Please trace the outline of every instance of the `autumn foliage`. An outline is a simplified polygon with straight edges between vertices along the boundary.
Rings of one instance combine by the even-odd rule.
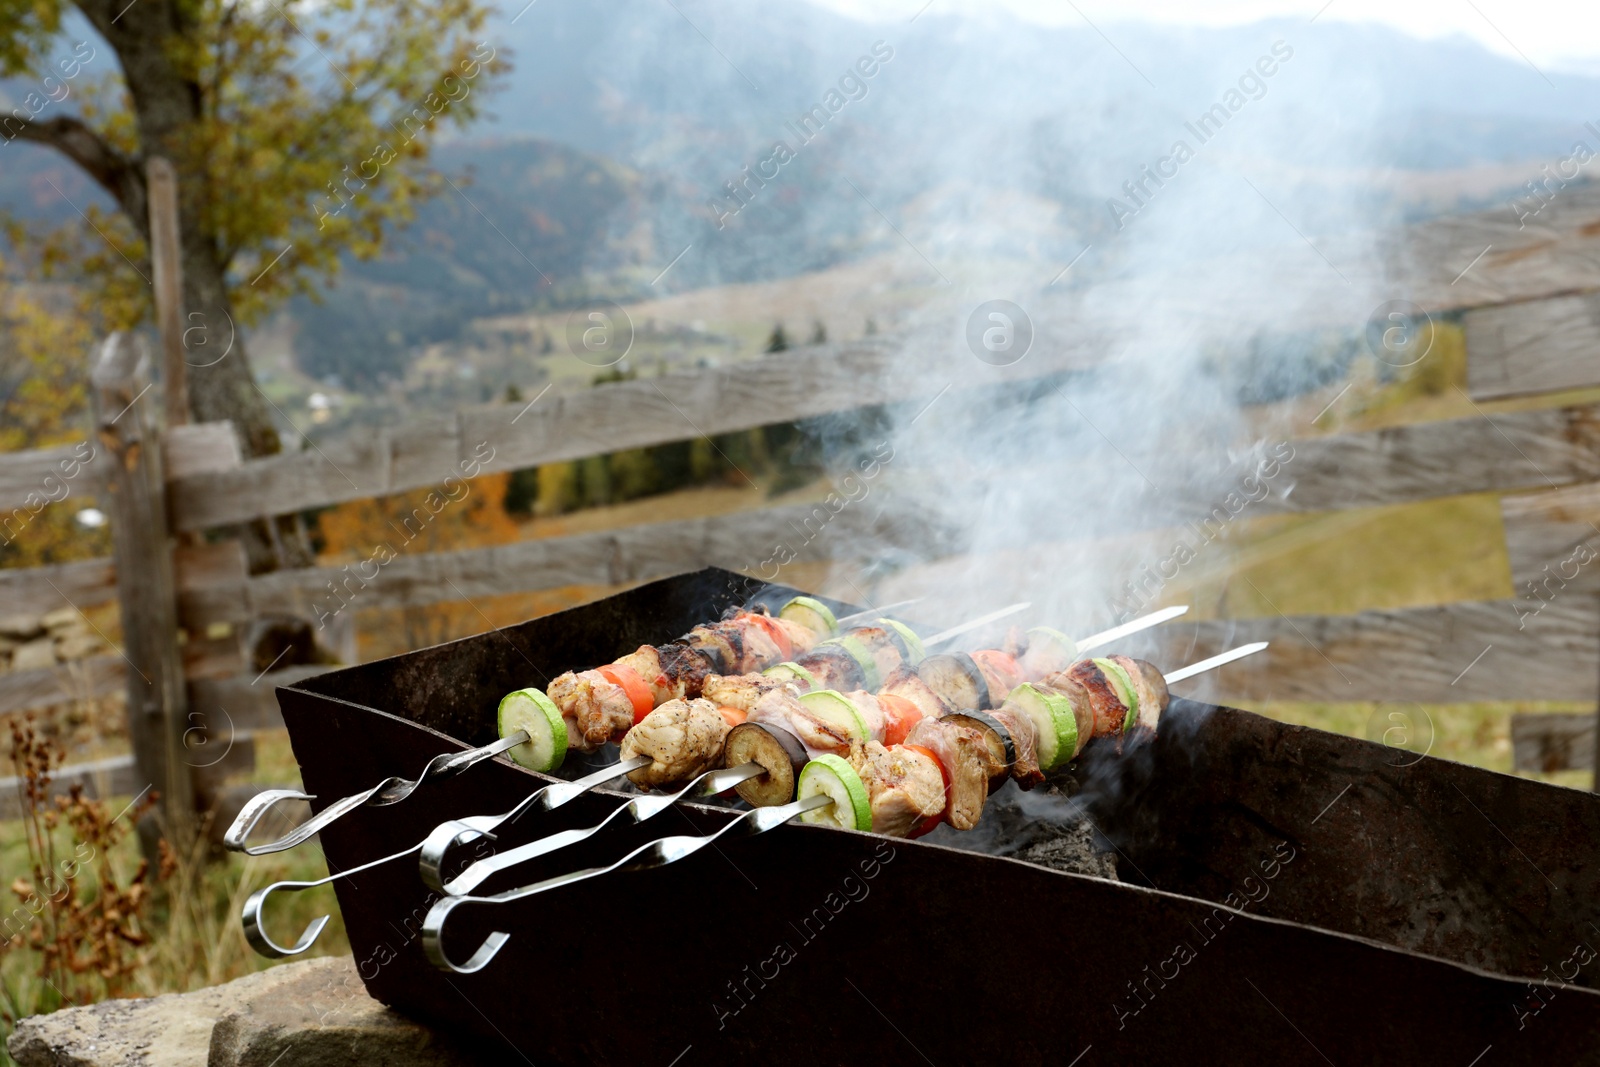
[[[512,543],[521,539],[519,524],[506,513],[504,503],[511,474],[503,472],[467,480],[451,489],[432,488],[338,505],[319,514],[320,563],[326,567],[358,562],[403,558],[416,554],[457,551]],[[380,609],[361,611],[359,628],[363,641],[383,649],[424,647],[466,633],[487,630],[492,624],[470,603],[409,605],[396,610]]]

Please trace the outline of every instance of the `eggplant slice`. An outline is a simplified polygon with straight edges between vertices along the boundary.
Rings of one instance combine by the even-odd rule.
[[[774,806],[787,803],[793,799],[799,775],[807,760],[806,750],[797,737],[789,731],[775,725],[746,722],[732,728],[727,737],[724,749],[724,766],[735,767],[751,761],[757,763],[766,771],[761,775],[741,782],[735,788],[739,796],[754,807]]]
[[[962,651],[932,656],[924,660],[917,668],[918,674],[943,701],[955,711],[978,710],[989,710],[991,706],[989,688],[983,673],[969,655]]]

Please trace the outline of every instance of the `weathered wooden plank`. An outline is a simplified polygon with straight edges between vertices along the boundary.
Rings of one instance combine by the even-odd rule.
[[[312,451],[248,462],[239,470],[197,476],[176,482],[178,522],[187,528],[243,519],[256,512],[285,512],[397,489],[443,484],[446,477],[521,467],[683,437],[683,418],[660,396],[641,395],[633,387],[652,389],[659,380],[619,384],[630,388],[619,412],[601,412],[593,399],[613,389],[540,402],[522,418],[534,429],[512,424],[519,413],[512,404],[488,408],[458,419],[431,420],[392,436],[326,449],[337,468]],[[1282,484],[1293,480],[1293,493],[1272,496],[1252,508],[1257,511],[1313,511],[1397,503],[1465,493],[1567,484],[1600,478],[1600,404],[1480,416],[1296,441]],[[704,395],[684,403],[716,405],[735,385],[702,385]],[[704,423],[694,420],[717,433],[739,417]],[[665,413],[674,415],[676,429],[663,430]],[[601,439],[593,427],[604,425],[613,437]],[[754,423],[773,421],[774,412],[764,412]]]
[[[1508,198],[1489,210],[1426,221],[1378,235],[1375,245],[1369,235],[1359,235],[1338,243],[1358,252],[1364,243],[1373,248],[1394,298],[1407,298],[1434,309],[1464,308],[1545,297],[1600,287],[1600,227],[1600,187],[1574,185],[1560,190],[1535,214],[1514,208]],[[1335,262],[1346,262],[1332,252]]]
[[[1272,496],[1251,507],[1267,511],[1317,511],[1408,502],[1459,494],[1568,484],[1600,478],[1600,405],[1582,405],[1568,408],[1468,417],[1293,442],[1295,454],[1276,483],[1292,481],[1295,487],[1286,499]]]
[[[173,556],[179,617],[184,627],[192,633],[201,633],[210,624],[220,622],[237,623],[249,621],[253,616],[247,590],[248,564],[243,546],[238,540],[179,546]]]
[[[116,598],[114,562],[110,557],[23,569],[0,569],[0,614],[41,614],[71,604],[81,607],[95,606]]]
[[[1561,596],[1600,593],[1600,485],[1592,483],[1502,498],[1501,509],[1513,584],[1525,610],[1538,611],[1543,604]]]
[[[215,422],[196,424],[185,424],[169,428],[165,439],[167,463],[165,473],[170,481],[200,474],[235,469],[242,464],[242,449],[230,419]]]
[[[948,551],[949,546],[923,516],[886,513],[863,503],[846,505],[835,514],[824,504],[799,504],[719,516],[654,524],[457,552],[405,555],[402,545],[392,547],[394,558],[380,565],[281,571],[250,578],[248,598],[255,611],[291,613],[327,624],[346,607],[356,610],[455,601],[582,584],[618,584],[654,578],[711,565],[775,575],[791,549],[799,560],[825,559],[865,540],[921,553]]]
[[[58,666],[0,672],[0,714],[28,711],[88,699],[99,699],[113,695],[126,685],[126,662],[118,654],[102,654]]]
[[[914,377],[902,373],[913,341],[824,345],[715,369],[612,384],[565,395],[548,395],[529,404],[491,404],[441,418],[416,420],[399,429],[323,445],[316,449],[247,461],[239,471],[203,474],[180,479],[173,485],[175,528],[191,530],[444,483],[446,479],[525,467],[739,430],[881,403],[926,401],[945,389],[1036,377],[1090,364],[1084,337],[1070,336],[1049,347],[1011,367],[997,368],[981,363],[949,337],[915,342],[928,345]]]
[[[133,755],[123,755],[100,760],[68,765],[58,770],[52,780],[48,796],[66,796],[73,785],[81,785],[86,796],[92,799],[106,799],[114,797],[132,797],[144,789],[146,783],[137,770]],[[21,818],[25,811],[20,778],[0,778],[0,821]]]
[[[1600,386],[1600,293],[1588,293],[1472,310],[1465,315],[1469,387],[1474,398],[1485,399]]]
[[[334,669],[327,666],[296,666],[254,676],[243,674],[227,678],[202,678],[188,682],[191,727],[205,731],[212,739],[232,737],[261,730],[282,728],[283,724],[275,693],[275,687],[289,685]]]
[[[225,637],[211,638],[190,636],[181,647],[183,657],[185,676],[190,679],[228,677],[245,671],[248,666],[245,659],[240,632],[236,630]]]
[[[1581,714],[1559,713],[1514,713],[1511,718],[1511,736],[1514,769],[1548,773],[1565,770],[1594,769],[1596,730],[1596,715],[1590,712]]]
[[[50,504],[62,501],[75,491],[87,491],[89,479],[82,477],[96,457],[92,442],[82,441],[69,445],[0,454],[0,540],[12,540],[33,516]]]
[[[187,842],[194,809],[193,788],[182,740],[187,711],[178,634],[178,620],[161,443],[156,417],[159,397],[145,398],[150,389],[150,356],[138,338],[118,333],[107,339],[91,371],[91,400],[97,441],[107,460],[101,467],[115,548],[124,651],[130,668],[127,674],[127,717],[136,761],[142,775],[159,788],[172,839],[181,846]]]
[[[1265,639],[1273,644],[1266,652],[1175,687],[1180,695],[1232,702],[1271,700],[1312,701],[1367,701],[1441,703],[1508,700],[1595,701],[1600,693],[1600,616],[1591,597],[1556,599],[1521,628],[1515,601],[1505,600],[1368,612],[1347,616],[1306,616],[1176,623],[1159,630],[1159,664],[1181,665],[1247,642]]]

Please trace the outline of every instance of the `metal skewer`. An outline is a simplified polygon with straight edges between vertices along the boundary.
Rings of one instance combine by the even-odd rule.
[[[1019,602],[940,632],[921,640],[924,647],[929,648],[946,642],[962,634],[1030,608],[1032,602]]]
[[[248,835],[270,811],[284,801],[311,801],[315,797],[293,789],[267,789],[247,801],[224,836],[223,843],[227,849],[255,856],[285,851],[305,842],[335,821],[359,807],[381,807],[400,803],[426,782],[452,777],[483,761],[503,753],[530,739],[524,730],[487,745],[455,753],[443,753],[431,759],[415,780],[394,776],[385,779],[366,791],[348,796],[336,801],[279,839],[263,844],[247,845]]]
[[[483,836],[493,837],[496,829],[530,812],[554,810],[595,787],[649,765],[653,760],[647,755],[638,755],[600,769],[581,779],[549,785],[538,790],[501,815],[448,820],[436,826],[420,846],[419,868],[422,880],[431,890],[444,891],[442,870],[452,849]]]
[[[422,852],[432,835],[423,842],[397,853],[311,881],[280,881],[256,890],[246,901],[241,915],[246,939],[258,953],[269,958],[281,958],[302,953],[314,943],[329,920],[328,914],[311,921],[294,945],[286,947],[274,942],[264,929],[263,913],[267,899],[276,892],[296,892],[325,885],[398,859]],[[544,787],[522,803],[518,808],[548,810],[562,805],[585,792],[650,762],[648,757],[637,758],[608,767],[572,782],[563,782]],[[506,817],[492,815],[462,818],[446,824],[456,829],[456,838],[466,842],[481,836],[492,837],[494,829],[503,823]]]
[[[476,862],[442,886],[442,892],[452,896],[466,895],[494,874],[532,859],[578,843],[598,833],[611,824],[634,825],[644,822],[689,796],[708,797],[723,793],[744,781],[766,772],[759,763],[750,762],[736,767],[706,771],[677,792],[669,795],[639,795],[623,804],[599,823],[587,828],[560,831]]]
[[[1170,685],[1190,678],[1262,651],[1268,647],[1269,642],[1256,642],[1233,649],[1165,675],[1166,682]]]
[[[1160,624],[1185,614],[1190,609],[1187,605],[1165,608],[1136,618],[1128,622],[1092,635],[1076,643],[1080,653],[1112,642]]]
[[[869,621],[894,612],[920,602],[923,598],[918,597],[888,604],[877,608],[871,608],[836,619],[837,626],[842,629],[859,622]]]
[[[619,871],[638,871],[662,866],[679,861],[724,837],[741,837],[762,833],[784,824],[803,813],[835,803],[830,797],[819,794],[800,801],[777,807],[755,808],[738,816],[716,832],[706,836],[670,836],[646,843],[609,865],[571,872],[516,889],[487,896],[447,896],[434,903],[424,920],[422,935],[423,948],[430,961],[440,968],[462,974],[470,974],[483,969],[509,940],[511,934],[501,931],[492,932],[464,964],[455,964],[444,953],[442,943],[444,922],[456,908],[468,904],[502,904],[525,899],[567,885]]]

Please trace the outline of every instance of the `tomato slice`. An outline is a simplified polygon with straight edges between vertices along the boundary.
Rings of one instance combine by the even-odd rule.
[[[654,710],[655,705],[652,691],[632,668],[615,664],[609,664],[596,669],[598,673],[624,690],[633,706],[634,713],[635,726]]]
[[[794,652],[791,641],[781,625],[774,619],[769,616],[759,612],[750,612],[749,617],[754,623],[762,628],[779,648],[779,662],[787,661],[793,658]]]
[[[933,752],[926,747],[906,744],[905,748],[919,753],[931,759],[939,769],[944,786],[945,808],[938,813],[927,818],[907,835],[908,839],[914,839],[926,835],[944,821],[945,813],[948,809],[951,786],[951,779],[943,764]]]
[[[892,694],[878,694],[876,698],[880,708],[884,713],[884,735],[883,744],[887,747],[902,744],[910,731],[923,717],[922,713],[912,701],[907,698]]]
[[[730,728],[741,724],[747,719],[747,713],[742,710],[728,706],[718,706],[717,710]]]

